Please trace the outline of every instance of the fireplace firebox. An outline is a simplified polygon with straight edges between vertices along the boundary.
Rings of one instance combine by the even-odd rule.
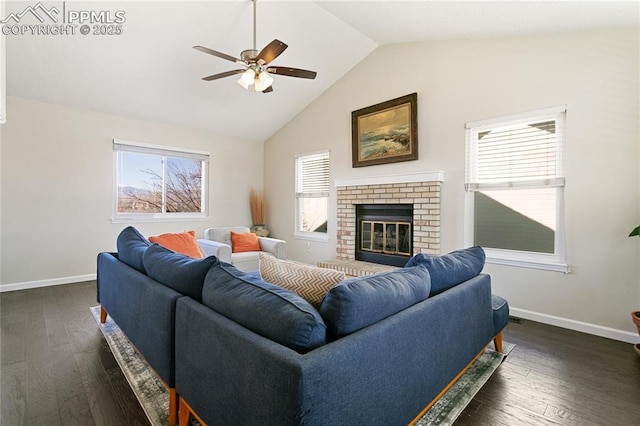
[[[356,206],[356,220],[355,259],[363,261],[394,266],[403,266],[412,255],[413,251],[413,204],[361,204]]]

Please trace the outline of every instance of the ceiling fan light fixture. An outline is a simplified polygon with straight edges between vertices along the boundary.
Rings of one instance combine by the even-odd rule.
[[[256,77],[255,71],[253,69],[249,68],[241,74],[240,78],[237,81],[243,88],[248,89],[251,84],[253,84]]]
[[[266,71],[262,71],[259,75],[260,82],[261,81],[263,81],[266,86],[266,87],[270,87],[273,84],[274,80],[272,76]]]
[[[249,85],[241,78],[240,77],[237,81],[237,83],[245,89],[247,90],[249,89]]]
[[[261,92],[263,91],[272,85],[274,80],[273,79],[269,74],[268,72],[264,71],[262,71],[255,80],[255,90]]]

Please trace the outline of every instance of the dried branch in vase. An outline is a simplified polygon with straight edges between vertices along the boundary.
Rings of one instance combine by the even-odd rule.
[[[250,196],[250,205],[252,220],[254,225],[265,225],[264,197],[262,192],[255,189],[251,189]]]

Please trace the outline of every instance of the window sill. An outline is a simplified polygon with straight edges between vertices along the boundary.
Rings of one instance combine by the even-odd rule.
[[[532,260],[514,259],[510,259],[495,257],[490,257],[488,254],[486,261],[489,264],[495,264],[509,266],[544,270],[568,274],[570,271],[568,264],[557,262],[545,262]]]
[[[190,217],[186,216],[178,217],[170,218],[172,217],[163,217],[143,216],[141,217],[112,217],[110,222],[115,224],[124,223],[130,224],[135,223],[156,223],[179,222],[199,222],[210,221],[210,217],[204,216]]]
[[[329,237],[327,234],[317,233],[294,233],[294,238],[296,239],[312,241],[329,243]]]

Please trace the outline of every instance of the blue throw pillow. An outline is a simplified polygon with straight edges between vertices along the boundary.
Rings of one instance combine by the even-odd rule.
[[[486,257],[483,249],[478,246],[468,248],[459,250],[440,256],[432,256],[427,254],[419,253],[412,257],[404,267],[410,267],[418,265],[425,265],[429,271],[431,278],[431,295],[435,295],[444,291],[478,275],[482,270],[484,266]]]
[[[318,312],[306,301],[291,291],[264,281],[254,273],[246,273],[225,262],[219,262],[207,273],[203,290],[203,304],[256,333],[301,353],[305,353],[326,343],[326,326]]]
[[[170,250],[163,247],[156,243],[148,247],[143,256],[143,262],[148,276],[164,285],[173,289],[182,294],[190,297],[198,302],[202,302],[202,289],[205,277],[208,271],[219,260],[214,256],[200,259],[196,259]]]
[[[143,262],[143,255],[146,250],[151,244],[146,238],[139,233],[137,229],[131,226],[128,226],[120,232],[117,238],[117,243],[118,259],[140,272],[145,273],[145,268]]]
[[[429,273],[424,266],[417,266],[373,275],[353,278],[343,281],[330,289],[324,298],[320,307],[320,312],[326,323],[332,336],[340,337],[351,333],[390,316],[426,299],[430,291],[430,280]]]

